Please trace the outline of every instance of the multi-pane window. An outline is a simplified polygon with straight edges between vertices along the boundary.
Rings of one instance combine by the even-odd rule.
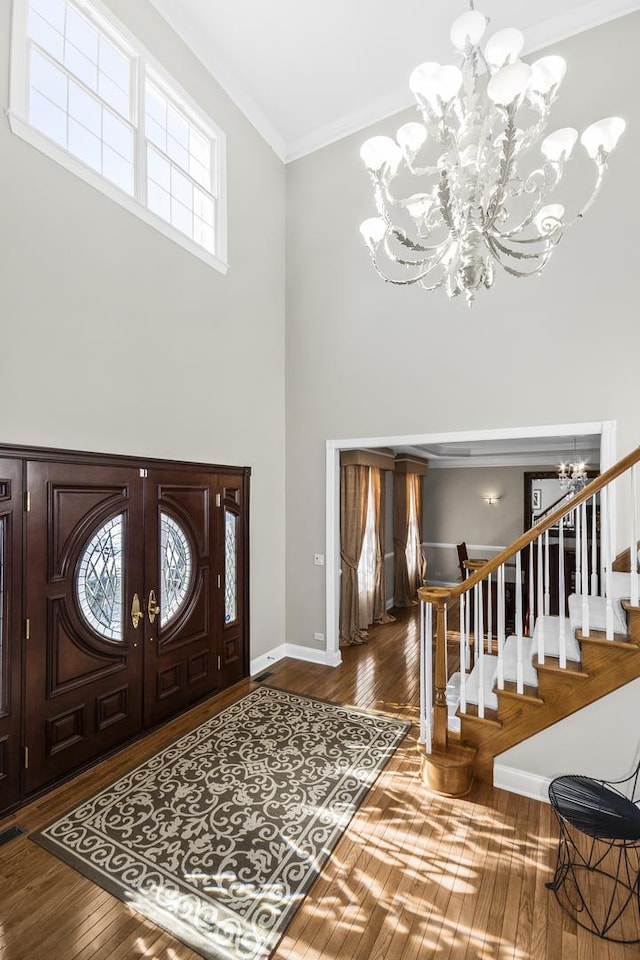
[[[147,195],[149,208],[198,243],[213,252],[214,248],[215,200],[213,157],[213,144],[185,115],[181,113],[156,84],[147,78],[145,86],[145,126],[147,146]]]
[[[224,136],[151,61],[134,39],[127,38],[108,10],[105,16],[97,0],[16,0],[16,22],[23,25],[23,37],[14,34],[14,46],[22,42],[22,56],[18,56],[14,47],[14,61],[23,64],[22,78],[12,69],[12,127],[18,119],[97,175],[109,183],[146,212],[133,211],[177,239],[175,231],[189,242],[215,258],[214,265],[224,270],[225,249],[221,202]],[[156,218],[171,226],[163,229]],[[35,143],[48,152],[46,145]]]

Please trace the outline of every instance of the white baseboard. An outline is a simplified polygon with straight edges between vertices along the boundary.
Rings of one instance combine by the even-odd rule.
[[[493,782],[495,787],[520,795],[549,803],[548,789],[551,779],[494,762]]]
[[[282,644],[267,653],[256,658],[250,662],[250,676],[255,676],[286,657],[290,657],[294,659],[336,667],[342,663],[340,650],[331,652],[315,649],[293,644]]]

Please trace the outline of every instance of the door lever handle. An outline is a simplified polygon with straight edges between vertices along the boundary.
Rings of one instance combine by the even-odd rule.
[[[160,607],[153,589],[151,589],[149,595],[147,605],[147,609],[149,620],[149,622],[153,624],[160,611]]]
[[[140,621],[143,617],[143,613],[138,594],[134,592],[131,609],[131,619],[134,629],[137,629]]]

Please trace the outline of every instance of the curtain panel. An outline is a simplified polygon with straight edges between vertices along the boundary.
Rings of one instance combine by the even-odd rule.
[[[341,646],[364,642],[362,632],[359,626],[359,600],[358,569],[366,527],[368,490],[369,482],[369,467],[360,465],[341,466],[340,503],[341,573],[339,633]]]
[[[394,482],[394,604],[399,607],[407,607],[417,603],[416,592],[426,579],[426,563],[421,546],[421,521],[422,515],[421,478],[418,474],[396,474]]]

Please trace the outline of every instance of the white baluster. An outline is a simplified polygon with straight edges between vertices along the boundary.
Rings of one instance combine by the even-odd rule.
[[[589,594],[588,577],[589,573],[588,560],[588,530],[586,508],[586,501],[583,501],[576,513],[580,515],[581,543],[580,554],[581,552],[581,576],[579,589],[581,597],[581,631],[583,636],[588,637],[590,633],[589,610]]]
[[[575,593],[579,595],[581,588],[581,537],[580,514],[579,509],[574,509],[573,513],[574,519],[575,543]]]
[[[598,596],[598,552],[597,517],[597,493],[592,496],[591,539],[592,560],[591,567],[591,586],[590,593],[593,597]]]
[[[469,664],[469,658],[468,637],[465,630],[466,614],[466,594],[460,595],[460,689],[460,701],[459,708],[461,713],[466,713],[466,675]]]
[[[539,617],[536,625],[537,631],[537,654],[539,663],[544,665],[545,659],[544,628],[544,618],[540,614],[544,608],[543,603],[543,536],[539,535],[537,542],[537,563],[538,611]]]
[[[631,511],[630,562],[630,603],[634,606],[638,606],[639,593],[638,584],[638,566],[637,557],[638,549],[637,545],[638,517],[637,492],[637,468],[635,463],[630,470],[631,478]]]
[[[529,567],[528,571],[529,577],[529,585],[528,590],[529,598],[528,625],[527,636],[533,636],[535,621],[535,611],[534,607],[535,599],[534,568],[533,551],[533,543],[530,543],[528,551],[529,559]]]
[[[564,531],[564,517],[559,520],[558,581],[558,609],[560,618],[559,623],[559,665],[562,669],[566,669],[566,623],[565,619],[566,603],[565,574]]]
[[[490,655],[492,651],[493,636],[492,631],[492,575],[489,573],[487,581],[487,651]]]
[[[420,680],[420,733],[419,742],[425,745],[427,752],[431,752],[432,744],[432,649],[432,605],[421,600],[420,633],[421,661]]]
[[[465,606],[465,631],[467,639],[467,643],[470,649],[471,625],[471,592],[467,592],[465,595],[466,599]],[[466,572],[466,577],[468,580],[469,574],[468,569]],[[475,661],[476,653],[474,647],[474,663]],[[469,666],[471,669],[471,665],[469,662]]]
[[[516,571],[515,575],[516,603],[516,621],[517,653],[517,692],[521,695],[524,691],[523,647],[522,585],[521,554],[519,550],[516,555]]]
[[[605,597],[606,595],[605,618],[606,639],[611,641],[614,637],[612,587],[611,527],[609,486],[602,489],[601,500],[601,520],[602,542],[601,554]]]
[[[503,563],[498,569],[497,574],[497,634],[498,656],[498,670],[497,674],[498,686],[500,690],[504,690],[504,654],[505,632],[505,567]]]
[[[482,638],[479,638],[478,629],[478,617],[479,603],[478,599],[479,589],[479,584],[476,584],[473,589],[474,593],[474,614],[473,618],[474,652],[474,664],[477,664],[483,652]]]
[[[484,628],[482,586],[481,583],[477,585],[477,625],[476,642],[479,647],[480,654],[479,667],[478,702],[478,717],[484,718],[485,712],[484,670],[484,641],[483,636]]]
[[[549,532],[547,529],[544,534],[545,552],[545,568],[544,607],[544,611],[545,615],[549,615],[550,611],[550,569],[549,546]]]

